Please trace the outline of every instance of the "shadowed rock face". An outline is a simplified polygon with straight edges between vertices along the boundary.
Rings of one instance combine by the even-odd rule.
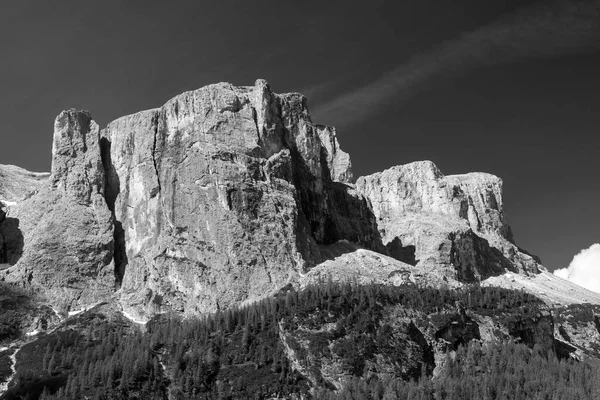
[[[359,178],[356,184],[357,191],[368,198],[376,218],[383,243],[389,248],[412,249],[415,265],[432,268],[445,268],[451,276],[463,281],[473,281],[510,271],[526,273],[537,273],[540,266],[533,257],[520,251],[514,244],[510,227],[506,223],[503,211],[502,190],[502,181],[493,175],[482,173],[448,176],[444,176],[431,161],[424,161],[393,167],[383,172]]]
[[[347,184],[352,179],[349,156],[340,150],[332,128],[313,125],[308,114],[305,98],[299,94],[275,95],[264,81],[260,80],[252,87],[237,87],[222,83],[179,95],[160,108],[146,111],[116,120],[103,131],[107,177],[107,200],[122,231],[125,254],[116,266],[122,273],[122,298],[126,308],[130,306],[142,314],[172,309],[188,313],[206,312],[248,300],[256,299],[298,279],[298,275],[323,259],[320,247],[345,238],[370,247],[376,240],[375,222],[365,200]]]
[[[113,242],[113,225],[112,218],[104,199],[104,173],[100,156],[99,139],[99,128],[87,112],[71,110],[60,113],[55,122],[52,167],[52,173],[48,182],[30,197],[11,207],[4,222],[0,227],[7,247],[7,259],[12,266],[1,272],[0,279],[10,282],[41,289],[49,302],[62,309],[78,308],[108,297],[114,289]]]

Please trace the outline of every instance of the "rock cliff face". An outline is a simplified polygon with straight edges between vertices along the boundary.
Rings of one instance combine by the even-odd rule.
[[[254,86],[240,88],[222,82],[176,96],[161,107],[119,118],[100,131],[87,112],[69,110],[58,115],[55,125],[52,175],[32,175],[12,167],[0,167],[0,179],[6,171],[28,177],[19,188],[0,180],[0,195],[12,202],[0,227],[1,279],[41,288],[52,301],[64,308],[82,307],[110,296],[116,290],[126,312],[139,319],[170,310],[191,314],[208,312],[264,297],[288,284],[301,285],[329,277],[390,284],[455,285],[513,271],[528,274],[542,269],[534,258],[517,249],[503,214],[501,179],[484,173],[444,177],[432,162],[412,163],[358,179],[354,186],[349,155],[341,150],[334,128],[312,124],[304,97],[297,93],[275,95],[264,80],[258,80]]]
[[[377,221],[382,240],[390,253],[410,263],[431,269],[445,268],[449,276],[464,281],[480,280],[509,271],[524,273],[537,273],[541,267],[532,256],[524,253],[514,244],[511,229],[506,223],[503,211],[502,190],[502,181],[493,175],[481,173],[473,173],[464,175],[444,176],[431,161],[423,161],[391,168],[383,172],[359,178],[356,183],[357,191],[369,199]]]
[[[347,183],[352,179],[349,156],[340,150],[333,128],[312,125],[304,97],[299,94],[274,95],[265,81],[259,80],[254,87],[237,87],[227,84],[216,84],[177,96],[158,109],[149,110],[114,121],[102,132],[104,161],[107,172],[107,201],[116,221],[115,241],[117,245],[115,257],[125,305],[142,314],[171,309],[188,313],[206,312],[260,297],[298,279],[299,274],[324,259],[319,247],[345,239],[370,247],[376,242],[375,222],[365,201]]]
[[[55,122],[52,167],[52,172],[48,181],[32,196],[10,207],[5,219],[0,226],[5,242],[5,260],[12,266],[0,272],[0,280],[41,289],[49,302],[61,309],[78,308],[109,297],[114,290],[113,243],[113,220],[104,199],[104,176],[99,149],[99,128],[87,112],[71,110],[60,113]]]

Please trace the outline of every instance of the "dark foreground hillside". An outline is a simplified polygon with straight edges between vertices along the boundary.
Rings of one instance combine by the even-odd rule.
[[[156,318],[141,329],[114,313],[100,307],[64,321],[59,328],[22,346],[16,356],[17,375],[2,399],[264,399],[272,398],[303,399],[596,399],[600,398],[600,367],[596,358],[583,356],[577,362],[554,337],[554,313],[535,297],[522,292],[474,286],[461,291],[410,287],[340,285],[329,282],[300,291],[283,291],[276,297],[240,309],[228,310],[200,319],[185,319],[164,315]],[[588,315],[579,311],[581,319]]]

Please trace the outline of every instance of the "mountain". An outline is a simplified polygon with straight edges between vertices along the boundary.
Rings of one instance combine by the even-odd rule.
[[[446,353],[475,340],[494,343],[512,339],[576,360],[600,356],[596,343],[600,338],[600,296],[548,273],[539,259],[517,246],[504,214],[501,178],[483,173],[444,176],[431,161],[409,163],[354,180],[349,155],[340,148],[335,128],[312,123],[305,97],[298,93],[274,94],[265,80],[257,80],[254,86],[238,87],[223,82],[178,95],[161,107],[118,118],[102,130],[87,111],[65,110],[55,119],[51,174],[34,174],[13,166],[0,166],[0,281],[7,292],[0,324],[0,359],[13,357],[12,367],[21,365],[16,353],[27,354],[26,345],[45,331],[47,339],[73,329],[68,326],[78,314],[103,316],[112,324],[147,324],[148,332],[167,315],[205,316],[296,293],[310,293],[324,286],[362,293],[360,287],[371,287],[382,308],[358,308],[358,313],[373,313],[365,344],[389,326],[396,352],[413,351],[408,364],[396,372],[393,360],[382,361],[384,348],[360,356],[376,370],[388,370],[401,379],[438,373]],[[349,377],[366,378],[364,366],[354,370],[323,349],[344,347],[357,338],[351,330],[330,335],[334,325],[347,328],[351,303],[330,315],[322,315],[319,307],[298,314],[256,311],[282,321],[280,325],[258,324],[254,334],[273,328],[288,364],[309,387],[325,386],[340,391]],[[406,306],[407,292],[425,300],[442,294],[444,301],[431,310],[427,304]],[[76,328],[81,337],[97,338],[97,332]],[[301,318],[317,318],[309,329]],[[69,379],[66,366],[55,376]],[[177,363],[176,356],[165,354],[165,362]],[[232,329],[230,341],[241,332]],[[46,361],[43,367],[54,376]],[[323,360],[317,367],[311,360]]]

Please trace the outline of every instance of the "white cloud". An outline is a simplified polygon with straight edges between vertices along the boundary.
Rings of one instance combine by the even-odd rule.
[[[587,289],[600,293],[600,244],[596,243],[589,248],[583,250],[575,256],[568,267],[554,271],[555,275],[568,280]]]

